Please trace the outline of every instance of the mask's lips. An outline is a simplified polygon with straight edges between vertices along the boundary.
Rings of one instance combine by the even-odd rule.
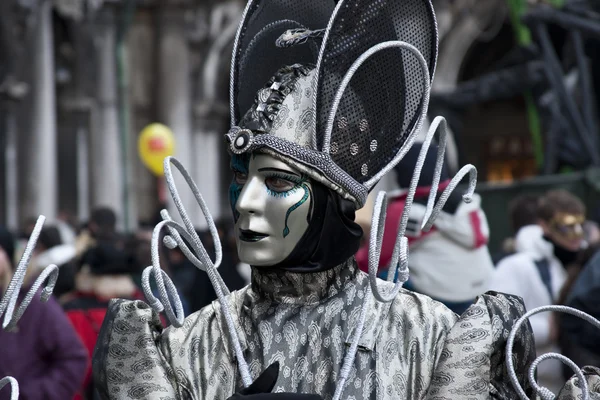
[[[239,232],[239,239],[245,242],[257,242],[269,236],[269,235],[257,232],[250,230],[240,229]]]

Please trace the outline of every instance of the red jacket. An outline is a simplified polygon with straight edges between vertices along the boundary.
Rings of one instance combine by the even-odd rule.
[[[378,270],[388,267],[391,260],[393,251],[395,246],[398,229],[406,201],[407,195],[407,191],[397,197],[390,200],[386,211],[386,215],[380,260]],[[368,272],[368,261],[369,245],[367,242],[355,255],[359,268],[365,272]],[[431,187],[418,187],[415,193],[414,199],[424,198],[428,198]],[[409,246],[415,241],[420,239],[436,231],[436,227],[434,226],[427,232],[421,232],[419,237],[407,236]],[[449,180],[440,183],[438,192],[442,192],[450,182]]]
[[[444,301],[453,302],[464,302],[472,299],[486,290],[494,269],[487,247],[489,229],[485,215],[481,208],[481,197],[474,193],[472,203],[464,203],[461,194],[457,192],[451,194],[430,230],[424,233],[420,228],[425,216],[429,187],[419,187],[410,211],[406,233],[409,245],[409,259],[410,279],[413,287],[419,292]],[[388,267],[391,261],[399,225],[406,200],[406,193],[392,199],[388,205],[384,230],[379,269]],[[366,271],[368,267],[368,244],[358,251],[356,257],[360,268]],[[441,182],[439,191],[443,191],[450,181]]]
[[[91,360],[101,326],[105,317],[110,299],[108,298],[102,298],[93,294],[88,294],[80,292],[76,292],[73,296],[63,307],[74,328],[84,344]],[[75,396],[74,400],[91,399],[91,394],[93,390],[91,363],[88,363],[83,389]],[[137,290],[129,299],[132,300],[144,300],[145,298],[141,291]]]

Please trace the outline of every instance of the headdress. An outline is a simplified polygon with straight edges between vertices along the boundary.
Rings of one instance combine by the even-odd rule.
[[[234,42],[230,84],[231,129],[227,136],[232,153],[265,152],[282,159],[353,201],[358,209],[365,203],[368,193],[385,173],[397,163],[408,149],[420,127],[428,105],[429,87],[434,72],[437,55],[437,29],[433,8],[429,0],[382,1],[362,0],[345,1],[321,0],[250,0],[246,8]],[[277,71],[284,66],[298,70],[296,79],[291,83],[277,79]]]

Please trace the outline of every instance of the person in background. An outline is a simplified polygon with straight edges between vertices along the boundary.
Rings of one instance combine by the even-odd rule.
[[[509,216],[512,234],[512,236],[504,240],[500,253],[494,255],[493,258],[494,265],[497,265],[503,258],[516,252],[516,235],[522,227],[537,224],[537,213],[540,196],[535,194],[524,194],[513,199],[509,204]]]
[[[76,255],[76,250],[74,244],[63,244],[60,230],[55,226],[44,226],[41,231],[35,248],[28,272],[34,280],[45,268],[52,264],[59,266],[59,274],[53,294],[58,298],[74,289],[75,285],[76,264],[74,260]]]
[[[460,191],[454,191],[451,195],[431,229],[426,232],[421,231],[427,201],[432,183],[438,148],[433,145],[429,148],[415,195],[415,200],[410,211],[406,235],[409,242],[409,267],[410,277],[403,287],[419,293],[425,294],[443,303],[454,312],[461,314],[471,305],[477,296],[486,290],[493,270],[493,265],[487,246],[489,231],[486,217],[481,207],[481,198],[475,194],[471,203],[464,203]],[[387,210],[379,268],[381,277],[385,277],[392,257],[398,227],[400,222],[412,176],[422,145],[416,143],[395,168],[398,186],[402,189],[400,194],[390,199]],[[368,268],[368,243],[364,243],[357,253],[356,258],[360,268],[366,272]],[[445,164],[442,171],[438,193],[442,192],[451,182]]]
[[[134,300],[144,300],[143,294],[134,283],[130,275],[136,268],[134,258],[125,248],[125,243],[118,241],[100,241],[83,255],[82,263],[89,268],[90,278],[90,292],[78,292],[62,305],[73,326],[87,349],[90,358],[94,349],[102,322],[107,311],[109,301],[114,298]],[[87,369],[84,385],[75,399],[93,399],[94,387],[91,374],[91,364]]]
[[[222,260],[219,270],[225,284],[230,291],[240,290],[249,283],[249,275],[250,269],[249,265],[240,262],[237,253],[235,242],[235,238],[232,231],[228,226],[230,222],[226,220],[219,220],[216,224],[222,247]],[[192,263],[184,256],[179,249],[173,249],[170,254],[173,260],[179,260],[171,266],[171,271],[176,278],[182,273],[176,271],[188,271],[187,274],[192,270],[193,278],[187,291],[190,307],[192,313],[199,310],[208,305],[217,298],[216,294],[207,273],[194,267]],[[206,246],[206,250],[213,260],[215,256],[214,244],[209,231],[197,232],[202,241]],[[182,287],[187,287],[187,285],[182,285]]]
[[[560,293],[557,304],[573,307],[589,314],[597,319],[600,319],[600,303],[597,298],[600,293],[600,243],[594,243],[584,250],[577,261],[569,266],[567,279]],[[559,332],[558,340],[562,354],[569,358],[580,367],[591,365],[600,367],[600,335],[592,324],[578,317],[563,313],[557,313],[555,316]],[[574,373],[570,367],[563,365],[563,377],[568,380]]]
[[[579,253],[585,246],[583,226],[585,219],[585,207],[579,198],[563,190],[554,190],[546,193],[540,200],[538,207],[538,221],[536,225],[528,225],[521,228],[517,234],[515,244],[517,253],[503,259],[497,266],[490,286],[491,290],[518,295],[522,297],[528,310],[543,306],[555,304],[567,277],[566,267],[577,260]],[[550,352],[557,351],[558,330],[552,313],[539,313],[529,318],[535,337],[537,356]],[[561,362],[557,360],[549,360],[539,365],[538,370],[539,383],[556,393],[564,383],[561,368]]]
[[[81,255],[88,249],[94,245],[95,241],[100,240],[111,240],[117,236],[116,229],[116,214],[111,208],[105,207],[98,207],[93,210],[89,220],[85,228],[81,231],[76,240],[77,255]]]
[[[91,279],[89,268],[86,264],[81,262],[81,260],[86,251],[95,246],[98,241],[107,241],[116,240],[118,236],[116,230],[116,214],[111,208],[105,207],[99,207],[92,210],[89,221],[76,238],[75,246],[76,252],[76,261],[80,267],[75,276],[75,287],[78,292],[92,292]]]
[[[67,210],[62,210],[58,213],[55,225],[60,233],[62,243],[74,245],[76,241],[76,233],[75,226],[77,225],[75,216]]]
[[[40,301],[40,291],[38,291],[14,329],[9,331],[0,328],[0,377],[12,376],[19,382],[20,400],[71,400],[83,381],[88,360],[88,354],[65,314],[53,296],[45,304]],[[15,243],[11,234],[4,228],[0,226],[0,299],[6,290],[13,275],[15,266],[12,261],[14,259]],[[19,296],[20,302],[31,287],[32,281],[26,281],[24,287]],[[0,399],[8,400],[8,392],[4,391]]]

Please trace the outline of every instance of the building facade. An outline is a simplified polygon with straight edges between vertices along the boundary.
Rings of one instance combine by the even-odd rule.
[[[43,214],[51,221],[63,213],[74,215],[80,221],[85,221],[94,206],[109,206],[117,212],[122,230],[132,230],[140,223],[153,221],[159,209],[171,197],[164,194],[164,185],[143,166],[137,153],[137,137],[145,125],[159,121],[174,131],[176,155],[190,171],[215,217],[228,210],[224,196],[228,170],[222,138],[228,126],[228,72],[231,49],[236,26],[243,9],[243,2],[235,0],[225,1],[38,1],[6,0],[0,6],[0,143],[0,222],[16,230],[28,219]],[[178,179],[184,204],[201,229],[204,223],[192,194]]]

